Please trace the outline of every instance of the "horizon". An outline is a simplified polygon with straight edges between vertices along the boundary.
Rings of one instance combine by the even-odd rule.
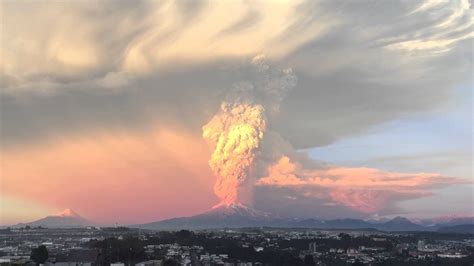
[[[365,220],[404,217],[415,220],[455,216],[474,217],[473,142],[474,122],[472,64],[473,15],[471,1],[435,2],[428,1],[367,3],[314,1],[191,1],[145,1],[137,3],[97,2],[26,2],[4,1],[0,3],[2,38],[0,68],[0,227],[31,222],[53,214],[65,217],[77,215],[99,224],[135,225],[202,214],[219,207],[239,206],[285,218],[333,220],[349,218]]]
[[[359,220],[367,222],[375,226],[378,223],[390,222],[399,218],[407,219],[414,224],[430,227],[431,225],[442,226],[458,219],[465,219],[469,218],[474,219],[474,214],[468,215],[451,214],[449,215],[426,217],[407,217],[400,215],[396,215],[380,217],[356,218],[342,217],[327,219],[321,219],[317,217],[302,218],[298,217],[274,217],[271,219],[293,221],[301,221],[316,220],[323,221],[346,220]],[[89,226],[109,227],[114,226],[134,227],[135,226],[166,221],[178,218],[191,218],[194,216],[182,217],[172,217],[159,220],[147,221],[137,224],[120,224],[116,222],[108,223],[98,223],[83,216],[70,208],[67,208],[62,211],[50,214],[31,221],[18,222],[17,224],[1,225],[1,227],[5,227],[25,225],[30,225],[41,220],[49,217],[68,218],[75,218],[84,219],[88,222],[90,222]],[[210,209],[202,213],[198,213],[197,215],[210,213],[216,210],[216,205]],[[249,208],[249,207],[242,205],[237,207]],[[49,227],[47,221],[43,226]],[[224,206],[224,208],[232,208],[232,206]],[[271,216],[271,213],[265,213]],[[466,224],[470,224],[468,221]],[[55,229],[55,226],[51,227]],[[256,211],[252,208],[253,211]]]
[[[351,219],[365,221],[375,225],[379,222],[389,222],[393,220],[397,220],[399,218],[407,219],[414,224],[426,226],[435,225],[441,226],[457,219],[474,218],[474,214],[469,215],[450,215],[430,217],[421,218],[419,217],[406,217],[399,215],[383,217],[370,217],[365,219],[347,218],[319,219],[316,217],[309,218],[287,217],[274,217],[274,219],[291,220],[297,221],[312,220],[330,221],[335,220],[347,220]],[[0,225],[2,227],[18,226],[23,225],[25,226],[38,221],[49,217],[68,218],[81,218],[91,223],[90,226],[107,227],[117,226],[132,227],[136,226],[140,224],[120,224],[116,222],[110,223],[98,223],[85,217],[71,209],[67,208],[59,212],[50,214],[33,221],[26,221],[8,225]],[[166,221],[175,218],[188,218],[186,217],[173,217],[155,221],[146,221],[142,224],[146,224]],[[215,210],[215,207],[205,212],[199,214],[205,214]],[[45,222],[44,226],[49,227]],[[432,224],[427,224],[427,222],[432,222]]]

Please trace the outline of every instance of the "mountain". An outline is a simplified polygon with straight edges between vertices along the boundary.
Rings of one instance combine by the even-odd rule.
[[[457,233],[470,234],[474,234],[474,224],[461,224],[463,225],[459,225],[440,227],[437,231],[437,232],[444,233]]]
[[[405,218],[398,217],[385,223],[379,223],[375,224],[359,219],[338,219],[330,220],[308,219],[303,220],[293,219],[285,219],[274,216],[268,213],[256,210],[242,204],[234,204],[227,206],[220,206],[204,213],[189,217],[183,217],[175,218],[149,223],[131,226],[139,228],[157,230],[201,229],[233,228],[252,227],[258,227],[267,226],[265,227],[304,228],[333,229],[378,229],[394,231],[403,231],[422,230],[422,227],[412,223]]]
[[[271,227],[294,228],[336,229],[368,229],[386,231],[435,231],[441,226],[430,224],[429,226],[415,223],[404,217],[396,217],[390,220],[365,221],[360,219],[335,219],[331,220],[309,219],[284,219],[252,208],[241,204],[234,204],[227,206],[225,205],[214,208],[209,211],[194,216],[174,218],[145,224],[135,225],[131,227],[156,230],[204,229],[232,228],[253,227]],[[449,222],[454,224],[464,221],[470,221],[463,218],[460,220],[449,220]]]
[[[162,230],[197,229],[237,228],[248,227],[263,227],[302,228],[333,229],[367,229],[389,231],[420,231],[435,230],[436,228],[425,227],[414,223],[407,219],[402,217],[397,217],[386,222],[372,223],[358,219],[340,219],[328,220],[310,219],[300,220],[279,218],[271,215],[240,204],[236,204],[228,206],[223,206],[195,216],[174,218],[156,222],[132,226],[145,229]]]
[[[385,231],[425,231],[429,230],[429,228],[412,222],[406,218],[398,216],[384,223],[374,225],[377,229]]]
[[[440,216],[431,218],[423,219],[420,220],[419,223],[426,226],[440,227],[445,226],[463,225],[466,224],[474,224],[474,216],[449,215],[445,216]]]
[[[442,221],[438,221],[437,224],[439,226],[450,226],[474,224],[474,217],[452,217],[454,218]]]
[[[364,220],[368,223],[373,224],[381,224],[389,221],[392,219],[386,218],[379,218],[377,219],[372,219]]]
[[[358,219],[334,219],[336,220],[331,220],[326,224],[330,224],[331,228],[338,229],[343,229],[347,228],[356,229],[370,228],[374,228],[374,225],[362,220]]]
[[[292,227],[310,228],[329,229],[362,229],[375,228],[373,224],[367,222],[359,219],[343,219],[325,220],[309,219],[304,220],[292,223]]]
[[[71,209],[66,209],[61,212],[54,214],[32,222],[28,223],[21,223],[16,225],[16,227],[21,227],[25,226],[38,227],[38,226],[50,228],[65,228],[82,227],[94,225],[94,223],[82,217]]]
[[[224,205],[214,208],[209,211],[194,216],[174,218],[161,221],[133,226],[145,229],[166,230],[189,229],[204,229],[227,228],[255,227],[264,226],[279,226],[280,219],[276,218],[265,212],[259,211],[242,204],[232,204],[228,206]]]

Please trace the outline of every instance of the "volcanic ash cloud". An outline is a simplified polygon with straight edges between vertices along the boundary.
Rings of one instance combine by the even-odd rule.
[[[214,187],[215,194],[221,199],[221,204],[229,205],[237,202],[237,197],[238,189],[246,180],[249,174],[250,169],[255,160],[256,152],[264,135],[266,124],[264,112],[264,108],[260,105],[245,104],[239,103],[223,103],[219,112],[203,128],[203,136],[215,145],[209,164],[212,170],[218,179]]]
[[[250,79],[234,84],[233,88],[229,93],[226,100],[222,103],[219,111],[203,128],[203,136],[211,145],[214,149],[209,162],[210,167],[217,178],[214,191],[220,200],[219,206],[227,206],[243,202],[239,195],[241,190],[246,190],[245,184],[249,184],[249,179],[263,138],[267,127],[266,112],[274,112],[278,110],[279,103],[286,93],[296,85],[296,78],[291,70],[274,68],[264,62],[264,58],[260,56],[252,59]]]

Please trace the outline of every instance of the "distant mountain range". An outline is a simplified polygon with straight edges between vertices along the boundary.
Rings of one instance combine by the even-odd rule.
[[[161,221],[131,226],[132,227],[156,230],[203,229],[230,228],[255,227],[273,227],[296,228],[338,229],[373,229],[385,231],[436,231],[442,227],[457,225],[474,224],[474,217],[457,217],[450,220],[445,220],[441,223],[435,224],[431,223],[421,224],[415,223],[404,217],[396,217],[390,220],[384,221],[367,221],[359,219],[335,219],[331,220],[309,219],[286,219],[277,217],[268,213],[262,212],[241,204],[234,204],[229,206],[223,206],[195,216],[174,218]]]
[[[385,231],[425,231],[430,230],[429,228],[416,224],[412,222],[406,218],[402,217],[395,217],[394,219],[383,222],[373,221],[366,221],[359,219],[343,219],[325,220],[309,219],[296,222],[290,224],[289,226],[294,227],[309,228],[332,229],[375,229]]]
[[[260,227],[299,228],[333,229],[377,230],[386,231],[434,231],[448,233],[470,233],[474,234],[474,217],[460,217],[462,216],[436,218],[420,220],[415,222],[403,217],[396,217],[392,219],[376,220],[348,219],[335,219],[331,220],[313,219],[291,219],[283,218],[261,211],[252,208],[242,204],[233,204],[228,206],[221,206],[214,208],[209,211],[194,216],[174,218],[155,222],[135,225],[131,225],[128,227],[156,230],[169,230],[192,229],[190,230],[229,228]],[[95,223],[82,217],[71,209],[67,209],[63,211],[29,223],[20,223],[12,227],[25,227],[23,226],[54,228],[74,228],[98,225]]]
[[[19,223],[13,227],[25,227],[23,226],[37,227],[39,226],[49,228],[73,228],[80,227],[93,226],[95,223],[86,219],[82,217],[71,209],[66,209],[61,212],[56,214],[51,215],[35,221],[27,223]]]
[[[437,231],[437,232],[446,233],[465,233],[474,234],[474,224],[461,224],[463,225],[446,226],[440,227]]]

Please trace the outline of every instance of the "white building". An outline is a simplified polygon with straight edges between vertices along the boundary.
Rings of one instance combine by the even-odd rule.
[[[425,247],[425,242],[423,240],[419,240],[417,244],[417,249],[421,251],[425,249],[426,245]]]
[[[163,264],[162,260],[150,260],[148,261],[140,262],[134,265],[139,266],[162,266]]]

